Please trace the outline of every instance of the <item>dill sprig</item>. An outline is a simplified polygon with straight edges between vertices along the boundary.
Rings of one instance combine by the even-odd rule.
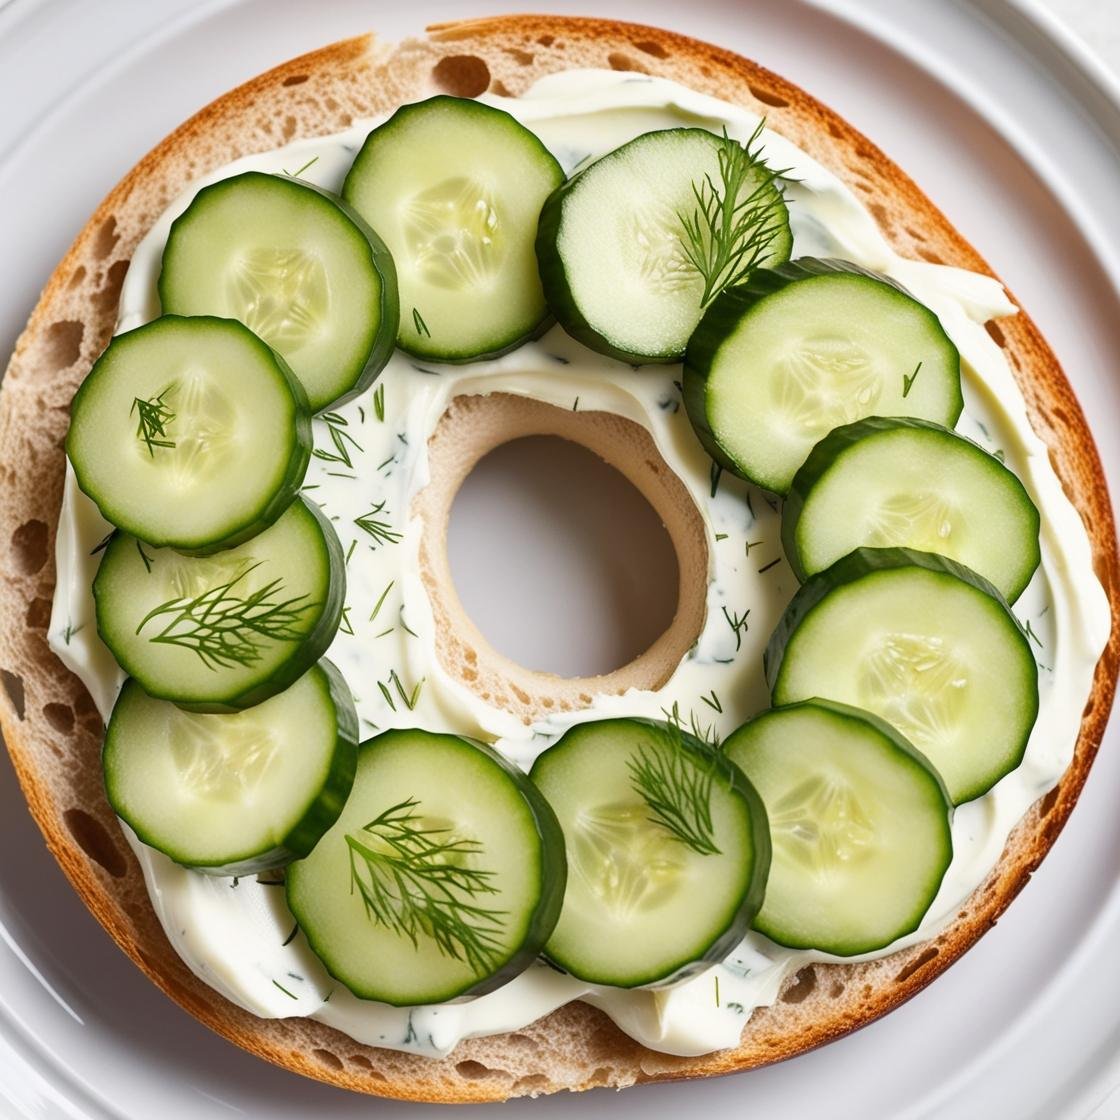
[[[670,723],[663,736],[658,736],[653,743],[640,745],[636,756],[628,761],[632,788],[643,798],[650,815],[648,819],[666,829],[675,839],[701,855],[721,854],[715,842],[711,810],[711,798],[715,765],[705,766],[691,751],[684,747],[678,723]]]
[[[364,450],[358,442],[346,429],[348,425],[346,418],[337,413],[323,413],[319,419],[326,423],[334,451],[318,448],[314,449],[312,454],[322,461],[343,463],[347,468],[353,469],[351,447],[360,452]]]
[[[727,607],[723,605],[722,612],[736,639],[736,653],[741,649],[743,636],[749,629],[749,618],[750,612],[749,608],[741,614],[729,611]]]
[[[154,458],[154,449],[158,447],[171,449],[176,446],[176,442],[168,438],[168,428],[175,418],[176,414],[165,399],[176,387],[174,383],[165,388],[159,395],[149,399],[135,398],[129,413],[138,417],[137,438],[144,442],[151,457]]]
[[[264,645],[277,641],[296,641],[303,638],[302,615],[319,604],[307,601],[306,594],[282,599],[284,587],[279,577],[244,595],[234,590],[260,563],[247,567],[235,577],[208,589],[193,597],[184,596],[171,599],[150,611],[136,628],[137,635],[155,619],[166,619],[163,629],[148,640],[154,643],[174,645],[194,651],[209,669],[253,665],[261,659]]]
[[[374,549],[380,544],[397,543],[404,537],[402,533],[393,529],[390,521],[379,517],[387,504],[383,501],[374,505],[370,511],[354,520],[354,524],[369,535],[373,540]]]
[[[384,422],[385,416],[385,386],[382,382],[377,387],[373,395],[373,405],[376,416],[379,422]]]
[[[765,124],[761,121],[745,145],[733,140],[724,131],[718,151],[718,183],[708,173],[691,184],[696,205],[690,213],[677,213],[682,232],[681,243],[685,257],[704,281],[700,307],[705,307],[724,289],[741,282],[765,260],[775,239],[785,226],[782,209],[774,204],[773,191],[782,192],[778,181],[789,169],[773,170],[763,161],[759,141]]]
[[[444,956],[466,963],[478,976],[491,972],[499,964],[502,951],[506,911],[483,907],[476,900],[481,896],[498,894],[493,872],[466,865],[483,854],[483,846],[477,841],[453,837],[448,827],[426,827],[418,813],[419,803],[410,797],[386,810],[356,833],[345,835],[350,855],[351,892],[359,891],[368,919],[407,938],[417,948],[421,937],[430,940]]]

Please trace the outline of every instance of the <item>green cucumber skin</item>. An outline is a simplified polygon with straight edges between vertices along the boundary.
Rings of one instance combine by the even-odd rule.
[[[353,189],[351,181],[361,174],[361,166],[369,156],[367,151],[375,134],[384,129],[407,122],[409,116],[431,103],[442,101],[459,103],[460,108],[466,107],[484,116],[499,114],[509,120],[534,141],[541,155],[554,166],[557,180],[562,183],[564,179],[563,169],[553,155],[531,131],[505,111],[470,99],[440,94],[421,101],[400,106],[389,118],[370,132],[356,155],[344,181],[340,196],[348,214],[358,217],[351,204]],[[414,344],[403,345],[397,337],[398,330],[394,330],[393,345],[409,356],[441,364],[460,365],[499,358],[540,337],[553,325],[554,320],[548,305],[540,320],[527,331],[518,332],[498,342],[484,353],[455,355]],[[399,294],[394,286],[394,295]]]
[[[809,576],[802,567],[797,542],[797,530],[806,497],[818,480],[846,450],[868,435],[902,429],[911,429],[940,433],[965,442],[989,458],[994,458],[986,450],[973,440],[934,422],[912,417],[870,417],[834,429],[817,444],[795,476],[782,507],[781,539],[786,557],[799,582],[804,583]],[[1015,602],[1042,561],[1038,541],[1041,522],[1039,511],[1020,480],[1009,469],[1007,473],[1017,482],[1024,510],[1033,515],[1034,547],[1029,570],[1013,593],[1006,596],[1007,603]]]
[[[337,722],[337,739],[326,781],[304,814],[278,845],[264,852],[250,853],[218,865],[201,864],[178,858],[175,853],[161,849],[153,838],[130,822],[126,822],[141,842],[165,854],[179,864],[201,874],[217,877],[247,876],[282,867],[307,855],[321,837],[333,824],[344,806],[355,776],[359,735],[358,718],[350,691],[337,668],[325,658],[308,672],[320,674],[336,712]],[[106,750],[103,754],[103,775],[108,800],[116,813],[117,805],[108,768],[104,765],[112,723],[106,733]],[[138,682],[130,678],[121,690],[142,689]]]
[[[165,321],[218,323],[235,326],[246,334],[261,351],[266,353],[279,370],[296,403],[295,438],[283,485],[241,526],[215,541],[186,543],[149,538],[137,530],[141,528],[116,515],[109,504],[101,501],[84,486],[76,464],[70,455],[71,437],[68,430],[66,448],[79,487],[96,505],[107,521],[152,547],[173,547],[184,555],[205,556],[242,544],[273,524],[295,499],[303,483],[313,446],[310,405],[302,385],[284,359],[262,340],[237,321],[213,316],[189,316],[163,315],[118,337],[134,336],[151,330]],[[94,364],[75,394],[71,407],[71,415],[78,408],[87,386],[95,375],[108,351],[108,346]]]
[[[893,279],[844,260],[825,258],[801,257],[776,266],[756,269],[744,284],[725,290],[710,305],[690,339],[685,355],[682,381],[685,409],[695,431],[706,451],[721,467],[740,477],[744,477],[738,465],[724,448],[711,428],[707,416],[707,376],[723,343],[745,314],[762,299],[799,280],[839,273],[850,273],[883,283],[912,299],[910,293]],[[954,424],[958,421],[964,405],[958,377],[956,397],[951,419]],[[931,326],[952,345],[935,314],[915,300],[928,316]]]
[[[154,698],[167,700],[188,711],[213,714],[234,713],[254,706],[286,689],[320,660],[331,644],[340,625],[346,592],[346,570],[344,554],[333,526],[315,503],[302,496],[297,498],[314,517],[322,530],[331,573],[324,607],[316,624],[301,642],[295,643],[290,657],[267,678],[259,683],[221,700],[195,701],[142,686]],[[110,651],[125,672],[135,679],[138,671],[141,678],[145,675],[142,667],[110,646]],[[106,641],[101,619],[102,604],[96,575],[92,587],[99,636]],[[108,548],[128,548],[133,542],[128,538],[115,534]]]
[[[595,166],[596,160],[582,168],[553,192],[546,201],[539,220],[536,247],[539,271],[547,302],[565,331],[588,348],[630,365],[679,363],[684,355],[676,351],[653,355],[633,353],[616,347],[593,328],[580,311],[557,248],[557,240],[563,215],[563,203],[585,174]],[[664,131],[684,133],[702,132],[716,140],[715,134],[699,128],[679,128]],[[788,207],[785,211],[786,242],[790,245]]]
[[[796,593],[772,633],[763,656],[765,680],[773,696],[779,684],[782,665],[789,641],[804,620],[820,602],[834,590],[876,572],[913,567],[952,577],[966,583],[995,601],[1011,622],[1020,643],[1022,653],[1032,664],[1036,664],[1028,635],[1004,598],[990,582],[967,567],[941,555],[902,548],[858,548],[834,563],[831,567],[807,580]],[[1009,767],[984,788],[968,791],[955,803],[962,804],[985,793],[999,780],[1023,761],[1030,733],[1038,716],[1039,704],[1036,672],[1036,684],[1032,694],[1033,704],[1025,733]]]
[[[373,266],[380,279],[379,322],[370,351],[352,386],[337,398],[313,409],[317,413],[336,408],[364,392],[372,386],[392,355],[399,326],[399,295],[395,264],[387,247],[378,235],[344,199],[316,185],[292,176],[250,171],[234,177],[238,179],[265,179],[291,183],[297,188],[311,191],[327,200],[344,214],[364,237],[369,247]],[[168,290],[166,255],[165,249],[157,284],[161,308],[166,308],[173,301]],[[198,190],[188,210],[200,202],[204,203],[208,193],[226,187],[231,180],[224,179]],[[171,224],[166,245],[172,246],[176,229],[185,219],[187,210]]]
[[[506,962],[492,975],[443,1002],[459,1002],[489,993],[503,986],[522,972],[538,958],[559,917],[567,878],[567,862],[563,835],[558,821],[551,807],[522,771],[488,745],[466,736],[440,732],[440,737],[459,740],[469,748],[480,751],[511,777],[530,810],[540,841],[539,883],[540,891],[537,906],[520,945]],[[332,970],[329,945],[321,945],[308,925],[300,921],[299,904],[293,897],[290,876],[285,883],[285,898],[310,947],[330,975],[346,987],[348,982]],[[356,760],[360,761],[361,753],[373,749],[379,740],[403,734],[414,734],[416,729],[392,729],[361,743],[357,748]],[[380,997],[375,997],[394,1006],[411,1006],[406,1003],[395,1004]],[[357,998],[375,998],[355,992]]]
[[[761,798],[742,770],[723,754],[679,728],[682,747],[716,769],[716,781],[722,781],[746,802],[750,827],[753,862],[747,884],[729,923],[700,958],[691,957],[674,963],[669,969],[635,979],[627,989],[668,986],[725,959],[743,939],[763,903],[771,859],[770,831],[765,808]],[[664,732],[672,726],[663,721],[642,717],[621,717],[594,723],[641,724]],[[549,953],[546,947],[544,958],[561,971],[580,978],[579,966]],[[547,755],[545,750],[538,758],[538,762]],[[554,750],[562,740],[548,749]]]
[[[929,899],[931,905],[950,865],[953,851],[952,824],[954,805],[946,785],[938,772],[921,751],[892,726],[874,713],[846,704],[821,698],[815,698],[769,709],[751,718],[725,740],[720,748],[725,751],[734,748],[737,737],[751,725],[774,714],[797,709],[822,710],[846,721],[869,725],[921,770],[938,792],[945,808],[944,844],[949,856],[942,877]],[[756,924],[752,927],[778,945],[797,950],[810,950],[818,947],[788,938],[784,938],[776,931]],[[882,945],[853,945],[846,947],[833,947],[828,950],[838,956],[850,957],[879,949]],[[918,916],[909,928],[899,929],[893,940],[906,936],[919,928],[929,906]]]

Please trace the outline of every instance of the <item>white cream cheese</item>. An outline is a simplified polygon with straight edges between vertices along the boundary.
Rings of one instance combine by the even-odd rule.
[[[593,354],[556,329],[498,361],[455,367],[416,363],[398,352],[383,373],[384,419],[379,419],[369,394],[340,409],[349,464],[341,461],[327,421],[315,421],[316,449],[305,487],[332,518],[348,556],[347,618],[329,654],[354,691],[364,734],[400,725],[453,730],[485,738],[524,767],[570,723],[612,715],[679,716],[723,736],[768,704],[761,661],[766,639],[797,585],[780,549],[778,516],[761,494],[729,476],[715,477],[680,405],[676,367],[631,368]],[[615,411],[648,427],[667,462],[683,480],[707,524],[711,557],[706,623],[695,648],[661,690],[597,698],[588,710],[543,721],[530,728],[484,703],[445,674],[434,656],[432,616],[417,572],[418,524],[407,519],[412,498],[426,481],[426,439],[453,395],[499,391],[530,395],[561,406]],[[765,132],[769,163],[790,169],[789,205],[796,255],[841,256],[894,277],[937,313],[962,355],[966,409],[958,429],[1006,457],[1042,511],[1042,568],[1014,609],[1037,640],[1042,707],[1022,764],[987,795],[958,809],[953,826],[954,860],[920,929],[891,949],[931,937],[952,920],[962,902],[994,866],[1013,826],[1069,765],[1095,664],[1109,633],[1109,604],[1093,572],[1087,534],[1050,467],[1046,448],[1033,433],[1008,364],[983,323],[1016,311],[996,281],[954,268],[902,259],[893,252],[863,206],[837,178],[782,137]],[[434,1056],[448,1053],[461,1038],[516,1029],[577,997],[602,1008],[624,1031],[653,1049],[689,1056],[735,1045],[753,1009],[773,1002],[785,977],[822,954],[790,951],[752,933],[726,961],[682,983],[658,991],[595,988],[538,964],[493,994],[456,1004],[403,1010],[357,999],[330,978],[295,929],[281,890],[255,881],[210,878],[185,870],[131,837],[159,917],[177,951],[196,974],[228,998],[261,1017],[311,1016],[363,1042]],[[522,99],[486,97],[533,129],[567,169],[651,129],[692,123],[746,140],[759,121],[754,114],[667,81],[602,71],[577,71],[545,78]],[[58,536],[58,578],[51,627],[52,648],[83,679],[106,718],[123,677],[96,635],[90,586],[97,562],[91,551],[109,528],[69,477]],[[340,135],[307,140],[240,160],[208,177],[205,183],[246,170],[287,171],[335,191],[373,121],[363,121]],[[134,328],[160,313],[155,284],[169,224],[189,203],[198,183],[172,205],[137,249],[122,291],[119,330]],[[409,690],[423,682],[415,709],[389,708],[378,685],[394,670]],[[380,503],[380,516],[402,535],[398,542],[376,543],[354,523]]]

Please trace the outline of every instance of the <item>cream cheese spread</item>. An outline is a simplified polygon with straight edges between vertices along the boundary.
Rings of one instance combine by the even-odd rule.
[[[383,420],[368,393],[314,424],[316,449],[304,487],[332,519],[349,558],[344,624],[329,652],[353,691],[364,736],[398,725],[480,736],[525,768],[572,723],[614,715],[677,716],[708,734],[725,735],[769,703],[761,669],[764,643],[798,584],[781,554],[778,514],[760,493],[728,475],[715,475],[688,422],[677,387],[678,367],[629,367],[590,352],[556,328],[498,361],[439,367],[396,353],[381,376]],[[454,395],[497,392],[528,395],[563,407],[614,411],[645,426],[692,496],[707,527],[710,556],[707,614],[698,642],[662,689],[595,697],[591,708],[526,725],[490,706],[452,679],[435,659],[432,615],[418,573],[419,522],[408,518],[412,499],[427,479],[426,439]],[[994,866],[1013,827],[1033,802],[1056,783],[1072,756],[1095,665],[1109,634],[1109,604],[1093,572],[1087,534],[1051,468],[1046,447],[1031,431],[1025,405],[1002,352],[983,327],[987,320],[1016,313],[998,282],[980,275],[895,255],[866,209],[840,180],[780,135],[762,135],[769,164],[790,169],[787,194],[796,256],[840,256],[895,278],[936,313],[961,353],[966,407],[958,430],[1005,457],[1042,511],[1042,567],[1014,609],[1035,637],[1041,708],[1023,763],[984,797],[958,808],[953,825],[954,860],[920,929],[874,957],[937,934]],[[210,878],[182,868],[131,836],[157,913],[174,947],[199,978],[259,1017],[310,1016],[365,1043],[434,1056],[446,1055],[462,1038],[517,1029],[571,1000],[582,999],[602,1009],[627,1033],[652,1049],[692,1056],[735,1045],[753,1009],[774,1002],[784,978],[823,954],[788,950],[752,933],[725,962],[659,991],[593,987],[539,963],[492,994],[453,1004],[400,1009],[358,999],[332,980],[299,934],[280,890],[254,879]],[[756,114],[668,81],[606,71],[575,71],[546,77],[521,99],[484,97],[522,121],[552,150],[566,171],[650,129],[694,124],[746,140],[759,122]],[[82,679],[107,719],[123,677],[97,634],[90,587],[98,559],[90,553],[109,528],[69,475],[57,544],[58,576],[50,634],[54,650]],[[241,159],[207,177],[206,183],[247,170],[291,173],[336,192],[373,121],[361,121],[345,132]],[[187,207],[200,182],[173,203],[137,248],[122,291],[118,330],[129,330],[159,315],[156,281],[170,222]],[[379,685],[395,671],[408,691],[421,686],[415,707],[389,706]],[[354,523],[374,508],[399,539],[373,540]],[[331,426],[345,432],[346,456],[339,456]]]

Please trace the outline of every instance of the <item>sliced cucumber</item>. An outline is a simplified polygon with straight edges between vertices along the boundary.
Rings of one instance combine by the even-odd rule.
[[[308,853],[341,812],[354,778],[359,724],[349,690],[336,668],[323,660],[283,692],[249,711],[222,715],[187,713],[172,703],[149,697],[136,681],[127,681],[113,710],[106,733],[103,762],[107,796],[113,808],[144,843],[197,870],[218,875],[245,875],[283,865]]]
[[[717,751],[674,726],[638,719],[612,719],[578,724],[538,758],[529,775],[555,810],[566,839],[569,875],[562,913],[544,952],[556,965],[585,981],[629,988],[679,979],[727,955],[745,934],[762,901],[770,855],[765,812],[749,781]]]
[[[697,214],[701,197],[712,203],[717,189],[728,197],[722,169],[729,153],[736,150],[744,168],[735,192],[736,218],[749,227],[757,249],[757,265],[774,265],[789,258],[792,241],[786,207],[773,173],[735,143],[698,128],[675,128],[643,134],[583,169],[549,198],[541,215],[537,246],[541,275],[549,305],[566,330],[590,348],[632,363],[679,361],[701,316],[705,281],[687,254],[685,221]],[[724,238],[733,249],[747,240],[732,241],[724,230]]]
[[[936,894],[952,858],[951,801],[938,773],[895,729],[868,713],[843,705],[818,700],[766,711],[733,733],[723,744],[724,753],[748,776],[766,805],[773,855],[764,903],[755,921],[755,928],[783,946],[849,956],[878,950],[918,928]]]
[[[794,478],[782,512],[782,534],[786,555],[800,580],[822,570],[858,546],[902,546],[944,554],[983,575],[1012,603],[1024,589],[1040,562],[1039,514],[1021,482],[1001,462],[973,442],[937,424],[914,419],[873,417],[837,428],[816,445]]]
[[[544,198],[564,179],[560,165],[535,136],[504,111],[471,100],[439,96],[401,108],[368,136],[346,178],[342,196],[386,240],[395,261],[400,288],[401,318],[397,344],[412,355],[441,361],[460,362],[496,356],[514,348],[538,331],[548,315],[532,247]]]
[[[684,371],[684,397],[689,417],[705,448],[723,467],[775,493],[784,494],[814,445],[833,428],[871,415],[916,417],[953,427],[962,409],[959,354],[934,313],[889,280],[847,262],[802,258],[770,269],[758,269],[744,285],[726,291],[711,305],[689,342]]]
[[[303,385],[314,412],[355,396],[372,383],[392,353],[400,317],[393,260],[383,243],[356,214],[329,193],[296,179],[257,172],[246,172],[203,188],[172,226],[163,255],[158,287],[163,311],[185,315],[216,315],[241,321],[284,356]]]
[[[307,858],[290,866],[287,876],[287,901],[310,945],[331,974],[359,997],[401,1006],[435,1003],[494,990],[525,968],[537,955],[555,924],[564,892],[565,870],[563,840],[552,811],[525,776],[490,748],[458,736],[396,729],[361,744],[353,792],[341,817]]]
[[[976,573],[941,556],[904,549],[861,549],[854,551],[805,583],[790,603],[768,644],[764,666],[775,706],[820,697],[855,705],[882,717],[910,740],[936,767],[957,805],[981,795],[1020,763],[1038,711],[1037,667],[1027,636],[996,589]]]
[[[288,507],[302,484],[313,442],[306,395],[282,359],[243,325],[219,318],[166,316],[114,338],[75,394],[66,448],[80,487],[96,503],[106,520],[149,544],[203,554],[238,545],[268,526]]]
[[[151,549],[127,534],[117,534],[106,548],[93,584],[98,632],[120,665],[152,695],[197,711],[234,711],[255,705],[289,686],[324,654],[339,627],[345,591],[345,561],[334,529],[313,504],[301,497],[269,528],[241,546],[207,557],[186,557],[170,549]]]

